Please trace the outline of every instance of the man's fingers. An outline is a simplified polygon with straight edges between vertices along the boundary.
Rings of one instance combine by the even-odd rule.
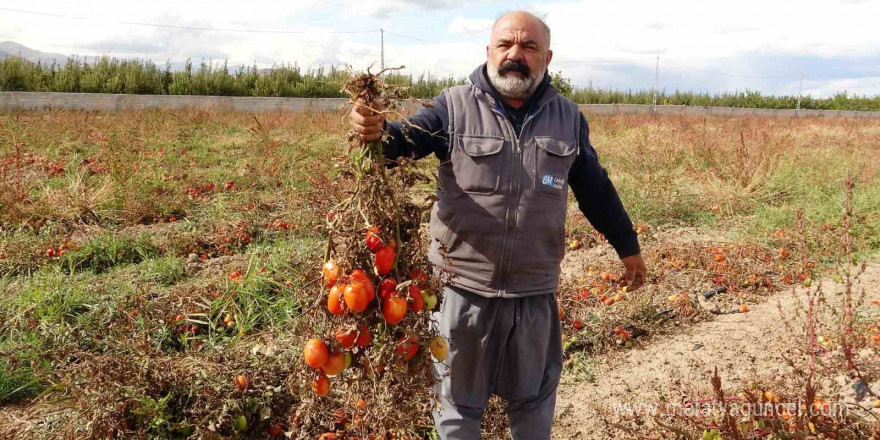
[[[380,132],[382,128],[382,124],[378,124],[370,125],[362,124],[352,121],[352,127],[354,131],[360,134],[371,134]]]
[[[634,286],[635,278],[636,278],[636,274],[635,270],[627,269],[625,273],[625,285],[630,286]]]
[[[366,134],[360,134],[358,135],[361,140],[366,141],[372,141],[380,139],[381,135],[380,133],[372,133],[374,134],[370,134],[364,135]]]
[[[373,110],[379,111],[383,110],[381,105],[372,107],[367,106],[362,103],[356,103],[355,106],[355,111],[360,114],[364,116],[375,116],[378,114]]]

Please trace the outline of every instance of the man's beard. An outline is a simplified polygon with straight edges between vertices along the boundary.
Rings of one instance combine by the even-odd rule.
[[[487,63],[487,71],[490,82],[502,96],[509,99],[524,100],[530,97],[535,91],[540,84],[544,76],[547,67],[543,65],[539,69],[531,73],[529,67],[523,63],[508,60],[497,68],[493,65],[491,61]],[[515,74],[505,75],[510,72],[521,72],[523,76]]]

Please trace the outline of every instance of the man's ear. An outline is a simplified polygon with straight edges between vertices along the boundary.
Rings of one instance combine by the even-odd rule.
[[[545,66],[549,66],[553,56],[553,51],[548,49],[546,56]]]
[[[488,44],[486,47],[486,55],[487,61],[489,60],[490,52],[490,47]]]

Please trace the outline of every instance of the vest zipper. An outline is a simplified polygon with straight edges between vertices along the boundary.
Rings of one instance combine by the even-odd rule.
[[[522,146],[520,140],[521,133],[525,133],[527,124],[545,107],[542,104],[531,116],[527,116],[522,125],[520,135],[516,133],[514,127],[506,117],[503,117],[514,137],[516,158],[518,159],[518,166],[514,167],[515,182],[512,186],[515,190],[516,195],[513,207],[513,212],[512,225],[508,226],[511,230],[515,230],[518,219],[518,209],[520,204],[522,191],[521,184],[521,177],[519,172],[524,166]],[[515,233],[508,239],[508,229],[506,228],[504,236],[504,244],[502,256],[502,263],[501,276],[500,280],[502,285],[498,292],[498,296],[509,290],[509,275],[512,262],[512,255],[515,249]],[[510,205],[508,205],[508,211],[506,217],[510,218]],[[503,259],[506,254],[507,260]]]

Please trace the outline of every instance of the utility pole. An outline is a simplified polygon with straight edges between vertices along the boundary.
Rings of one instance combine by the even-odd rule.
[[[799,91],[797,100],[796,113],[799,116],[801,105],[801,101],[803,85],[804,75],[802,71],[801,73]]]
[[[384,69],[384,29],[380,28],[380,40],[381,56],[381,60],[380,64],[381,70],[382,72]]]
[[[652,96],[653,94],[652,103],[652,113],[655,113],[655,108],[657,104],[657,92],[659,77],[659,56],[656,57],[655,73],[655,77],[654,84],[652,90]]]

